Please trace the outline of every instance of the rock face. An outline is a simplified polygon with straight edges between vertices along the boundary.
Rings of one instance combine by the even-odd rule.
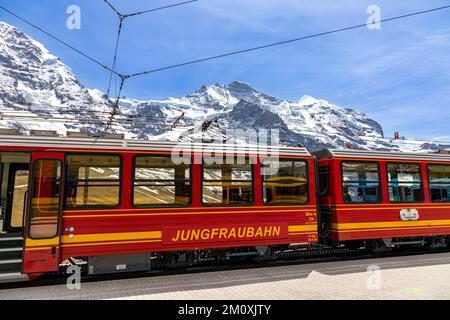
[[[144,105],[148,108],[155,108],[163,113],[167,123],[172,123],[183,114],[182,124],[188,127],[188,131],[169,130],[157,137],[163,139],[178,139],[187,137],[194,127],[200,130],[205,121],[210,122],[207,132],[210,138],[227,138],[225,131],[235,129],[247,130],[274,129],[279,130],[281,142],[285,145],[305,145],[311,149],[315,150],[327,147],[334,148],[340,148],[350,145],[356,149],[398,150],[397,146],[385,139],[382,128],[379,124],[362,113],[354,110],[340,107],[323,100],[319,100],[309,96],[305,96],[297,102],[284,101],[257,91],[248,84],[236,81],[228,85],[218,84],[202,87],[201,89],[182,98],[173,98],[162,101],[149,101],[145,102],[133,100],[122,101],[123,109],[127,107],[128,111],[136,115],[136,106]]]
[[[190,139],[200,132],[212,138],[228,139],[230,129],[279,130],[281,143],[285,145],[305,145],[313,150],[324,148],[342,148],[348,145],[358,149],[399,150],[398,146],[384,138],[381,126],[361,112],[336,106],[326,101],[305,96],[296,102],[284,101],[257,91],[248,84],[237,81],[227,85],[217,84],[206,86],[182,98],[171,98],[161,101],[141,101],[133,99],[121,99],[120,109],[110,130],[125,133],[128,138],[171,140],[181,140]],[[25,132],[31,129],[55,130],[62,134],[72,130],[88,131],[94,133],[103,132],[107,126],[112,103],[100,90],[89,90],[80,83],[68,67],[42,45],[13,26],[0,22],[0,111],[4,117],[0,119],[0,127],[17,128]]]
[[[51,128],[59,131],[76,128],[88,130],[92,130],[92,125],[88,123],[71,124],[71,120],[77,117],[86,117],[94,122],[98,120],[94,112],[101,110],[105,107],[106,101],[96,101],[91,95],[88,90],[81,85],[69,68],[53,55],[41,44],[27,36],[20,30],[7,24],[0,22],[0,94],[1,112],[12,112],[17,121],[8,121],[5,126],[17,127],[23,130],[30,129],[44,129]],[[61,120],[50,123],[36,122],[33,118],[38,115]],[[67,120],[67,125],[62,122],[63,118]]]

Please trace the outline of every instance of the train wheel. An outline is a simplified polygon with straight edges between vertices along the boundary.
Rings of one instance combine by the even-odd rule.
[[[369,252],[373,254],[377,254],[388,253],[392,251],[392,247],[388,247],[384,241],[380,239],[376,239],[378,240],[370,240],[366,241],[366,248]]]

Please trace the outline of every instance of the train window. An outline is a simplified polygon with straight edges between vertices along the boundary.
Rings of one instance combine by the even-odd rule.
[[[431,196],[431,200],[434,202],[450,202],[450,166],[446,165],[430,165],[428,168],[429,179],[429,183]]]
[[[134,189],[133,202],[135,206],[161,206],[172,205],[179,206],[188,205],[191,201],[190,165],[177,165],[173,163],[170,155],[166,156],[139,156],[135,158]]]
[[[84,208],[113,207],[118,206],[120,201],[120,192],[121,160],[119,156],[103,155],[69,155],[66,160],[67,164],[67,171],[65,197],[65,205],[67,209]]]
[[[254,203],[253,186],[252,179],[253,181],[253,167],[248,158],[243,160],[241,164],[235,160],[235,164],[207,164],[213,161],[206,159],[203,165],[203,175],[202,200],[205,205],[224,205],[228,206],[237,205],[248,205]]]
[[[324,196],[329,193],[330,185],[330,167],[328,166],[323,166],[319,168],[319,196]]]
[[[379,165],[375,162],[371,163],[367,162],[342,162],[342,171],[343,197],[345,203],[377,203],[381,202],[381,189],[379,169]]]
[[[402,203],[420,202],[424,200],[423,189],[423,185],[421,177],[421,170],[419,164],[406,164],[396,163],[387,165],[389,198],[391,202]]]
[[[302,160],[294,160],[282,159],[278,160],[274,159],[270,159],[262,161],[263,192],[263,200],[265,204],[272,205],[284,204],[301,205],[308,203],[308,184],[307,163]]]
[[[32,192],[30,214],[30,223],[29,234],[32,239],[47,239],[55,237],[57,233],[60,203],[61,164],[60,160],[38,160],[34,162],[33,169]]]

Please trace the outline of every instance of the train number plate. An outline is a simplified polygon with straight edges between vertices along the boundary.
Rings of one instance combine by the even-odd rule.
[[[402,221],[415,221],[419,220],[419,211],[416,209],[402,209],[400,212],[400,217]]]

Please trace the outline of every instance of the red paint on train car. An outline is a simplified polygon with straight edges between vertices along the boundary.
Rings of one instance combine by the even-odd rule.
[[[20,151],[38,155],[34,159],[44,159],[49,155],[57,153],[62,163],[62,186],[66,183],[66,166],[63,158],[69,154],[82,154],[91,155],[114,154],[121,155],[121,171],[120,206],[109,209],[83,208],[75,210],[62,209],[57,238],[47,239],[26,239],[24,271],[31,274],[58,270],[55,261],[61,262],[70,257],[81,257],[101,255],[190,250],[215,249],[287,244],[294,243],[313,243],[318,241],[317,224],[317,210],[315,176],[315,163],[313,157],[305,150],[302,155],[295,155],[299,148],[290,148],[291,155],[280,153],[280,157],[303,160],[307,163],[307,180],[308,196],[307,203],[300,205],[264,205],[261,170],[261,158],[256,154],[248,155],[254,160],[252,185],[255,199],[251,205],[237,206],[207,206],[202,203],[202,167],[200,154],[192,154],[196,159],[191,166],[191,180],[192,194],[191,203],[184,207],[175,207],[135,208],[132,202],[134,159],[136,155],[152,155],[171,154],[168,151],[156,148],[138,149],[123,147],[122,142],[106,141],[105,146],[97,147],[98,142],[94,140],[88,147],[83,147],[84,141],[77,146],[74,139],[61,138],[68,146],[58,146],[54,140],[47,146],[45,142],[38,144],[26,139],[27,146],[6,145],[0,147],[1,151]],[[176,241],[179,230],[190,230],[192,237],[185,241]],[[18,145],[21,138],[17,137]],[[196,232],[200,229],[198,238]]]
[[[425,237],[446,235],[450,234],[450,203],[440,202],[433,202],[430,197],[430,191],[427,171],[430,164],[450,165],[450,159],[440,159],[438,155],[420,155],[393,153],[391,157],[389,153],[366,152],[360,151],[337,151],[335,155],[330,150],[327,155],[319,160],[319,172],[328,168],[329,176],[329,191],[320,198],[320,208],[331,211],[331,222],[330,231],[327,238],[331,240],[338,241],[412,237]],[[381,198],[379,202],[371,203],[349,203],[345,198],[343,175],[343,163],[370,163],[377,164],[379,168],[379,181],[381,193]],[[417,166],[420,170],[422,193],[422,199],[409,202],[392,202],[393,188],[389,189],[388,180],[389,175],[387,170],[388,164],[409,164]],[[415,216],[413,220],[407,220],[401,217],[404,211],[408,212],[413,211]],[[353,187],[354,191],[366,186],[361,181],[359,187],[357,182]],[[394,186],[402,184],[396,182]]]

